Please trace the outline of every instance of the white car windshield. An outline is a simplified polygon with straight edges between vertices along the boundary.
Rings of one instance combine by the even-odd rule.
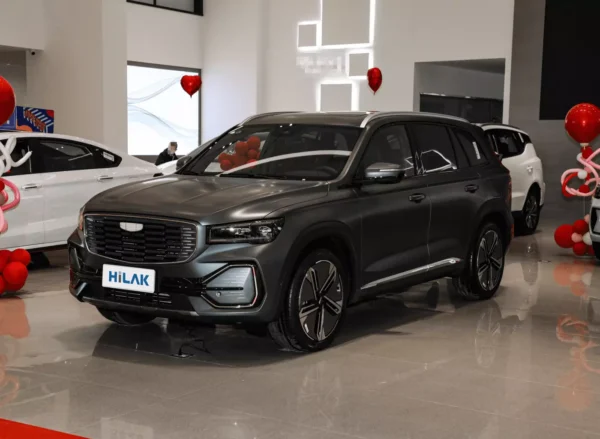
[[[217,140],[202,153],[178,172],[182,174],[225,177],[230,178],[256,178],[306,180],[329,180],[335,178],[340,174],[357,142],[361,129],[353,127],[339,126],[294,125],[267,125],[242,127],[229,132]]]

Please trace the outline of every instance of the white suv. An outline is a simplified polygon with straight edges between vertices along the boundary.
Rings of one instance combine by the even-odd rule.
[[[107,189],[130,182],[151,178],[160,171],[156,166],[88,140],[63,135],[20,133],[0,133],[0,143],[5,145],[9,142],[15,146],[10,156],[14,163],[31,151],[31,157],[23,165],[13,168],[3,177],[15,184],[20,190],[21,201],[19,206],[5,213],[8,224],[8,232],[2,235],[2,248],[11,249],[21,247],[30,250],[43,250],[66,245],[69,236],[77,226],[79,209],[92,197]]]
[[[494,149],[499,156],[504,166],[509,169],[512,180],[512,210],[517,230],[520,234],[530,234],[534,233],[539,222],[540,213],[543,206],[546,186],[543,177],[543,169],[541,160],[537,155],[534,147],[528,134],[520,129],[511,126],[499,124],[484,124],[480,127],[485,131]]]

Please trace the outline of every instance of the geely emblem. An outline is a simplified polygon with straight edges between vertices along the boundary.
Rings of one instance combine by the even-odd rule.
[[[119,227],[123,230],[130,232],[137,232],[142,231],[144,227],[143,224],[133,223],[121,222]]]

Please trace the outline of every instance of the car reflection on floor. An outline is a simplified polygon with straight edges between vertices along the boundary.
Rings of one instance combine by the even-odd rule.
[[[30,327],[26,314],[24,301],[18,297],[0,298],[0,407],[8,404],[16,398],[19,392],[20,386],[19,377],[12,375],[6,370],[12,359],[18,358],[19,352],[19,340],[23,339],[29,336],[30,332]]]

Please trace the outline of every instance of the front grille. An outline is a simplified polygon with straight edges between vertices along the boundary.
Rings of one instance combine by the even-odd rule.
[[[104,298],[110,301],[126,304],[162,308],[170,308],[172,305],[172,299],[170,294],[164,293],[157,293],[151,294],[128,291],[113,289],[105,289]]]
[[[85,232],[87,246],[91,252],[102,256],[121,261],[135,263],[171,263],[184,262],[191,257],[196,248],[197,238],[197,228],[194,224],[170,220],[154,219],[137,217],[89,215],[85,219]],[[144,227],[138,231],[127,231],[121,226],[126,223]]]

